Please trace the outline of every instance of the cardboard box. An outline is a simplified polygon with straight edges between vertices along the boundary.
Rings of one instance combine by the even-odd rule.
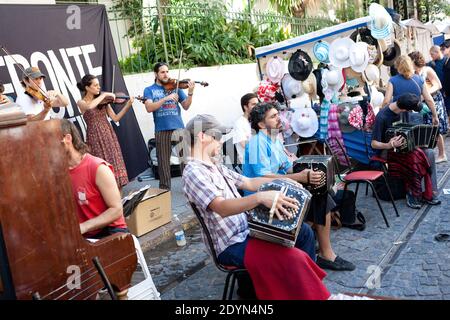
[[[137,236],[140,236],[170,222],[172,217],[171,210],[171,195],[170,191],[156,188],[149,188],[138,205],[130,215],[126,217],[126,222],[131,233]]]

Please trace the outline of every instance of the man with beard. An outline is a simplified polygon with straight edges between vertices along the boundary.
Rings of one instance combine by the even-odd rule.
[[[115,233],[128,231],[123,212],[120,193],[114,176],[112,166],[102,159],[95,157],[88,153],[88,147],[83,141],[78,130],[73,123],[66,119],[61,120],[62,138],[62,143],[66,151],[68,162],[72,186],[72,191],[75,199],[78,218],[80,225],[80,230],[82,235],[87,238],[94,238],[99,239]]]
[[[257,134],[250,139],[246,147],[243,169],[244,175],[249,178],[261,177],[272,178],[289,178],[303,184],[316,184],[320,183],[322,173],[307,169],[297,173],[292,172],[292,163],[289,159],[286,153],[283,145],[279,138],[279,134],[281,127],[281,122],[277,106],[271,103],[260,103],[253,108],[250,114],[250,120],[252,128]],[[336,255],[332,248],[330,238],[331,216],[331,210],[337,206],[330,195],[327,193],[323,195],[314,195],[311,202],[310,207],[305,220],[312,224],[317,233],[319,248],[319,254],[316,262],[321,268],[339,271],[351,271],[356,268],[352,263],[347,261]],[[246,195],[251,194],[246,191]]]
[[[188,110],[191,104],[195,85],[194,81],[189,81],[188,86],[188,92],[187,96],[180,88],[177,93],[175,90],[165,90],[164,85],[169,84],[169,69],[167,63],[160,62],[155,65],[153,70],[155,75],[155,83],[149,87],[145,88],[143,96],[145,100],[145,106],[148,113],[152,112],[155,126],[155,134],[158,168],[159,178],[160,176],[159,188],[170,190],[171,186],[170,158],[172,150],[171,145],[172,133],[176,130],[185,127],[182,121],[180,103],[184,110]]]

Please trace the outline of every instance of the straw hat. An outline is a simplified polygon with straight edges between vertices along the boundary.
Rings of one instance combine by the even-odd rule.
[[[374,38],[379,39],[384,39],[390,36],[390,35],[393,30],[393,23],[392,18],[389,14],[384,7],[376,3],[371,3],[369,10],[369,15],[372,19],[370,25],[371,33]]]
[[[364,28],[359,28],[350,35],[351,39],[356,42],[364,42],[368,44],[367,48],[369,56],[369,62],[378,66],[382,64],[383,60],[383,56],[381,47],[379,41],[372,36],[370,30],[366,27],[362,27]]]
[[[330,63],[335,66],[341,68],[345,68],[350,66],[350,48],[354,45],[354,41],[349,38],[337,38],[332,42],[330,46],[329,55]]]
[[[370,85],[377,84],[380,77],[380,71],[378,67],[373,64],[368,64],[366,68],[362,74],[363,80],[369,84]]]
[[[383,93],[379,92],[376,88],[377,87],[372,86],[371,89],[371,96],[370,103],[374,109],[382,107],[382,102],[383,104],[384,97]]]
[[[316,99],[317,93],[317,87],[316,78],[314,74],[312,72],[308,77],[307,79],[302,82],[302,86],[304,93],[308,94],[310,99],[311,100],[312,100]]]

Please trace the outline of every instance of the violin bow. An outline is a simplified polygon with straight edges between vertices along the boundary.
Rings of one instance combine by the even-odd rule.
[[[115,79],[115,65],[113,65],[112,80],[112,85],[111,92],[114,93]]]
[[[0,49],[4,51],[15,63],[22,72],[31,82],[35,84],[35,85],[42,94],[48,99],[47,93],[41,88],[37,84],[29,75],[22,66],[22,64],[18,63],[18,62],[9,52],[3,45],[0,45]]]
[[[178,76],[176,90],[176,94],[178,95],[179,88],[179,84],[181,71],[182,57],[183,53],[183,49],[181,49],[179,61]]]

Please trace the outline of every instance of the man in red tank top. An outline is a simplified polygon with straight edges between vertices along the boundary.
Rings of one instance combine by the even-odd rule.
[[[66,150],[68,157],[69,169],[72,185],[72,191],[75,199],[81,234],[87,238],[102,238],[117,232],[128,232],[123,212],[120,193],[115,180],[112,166],[102,159],[95,157],[88,153],[88,147],[82,140],[78,130],[73,123],[63,118],[61,125],[63,136],[62,142]]]

